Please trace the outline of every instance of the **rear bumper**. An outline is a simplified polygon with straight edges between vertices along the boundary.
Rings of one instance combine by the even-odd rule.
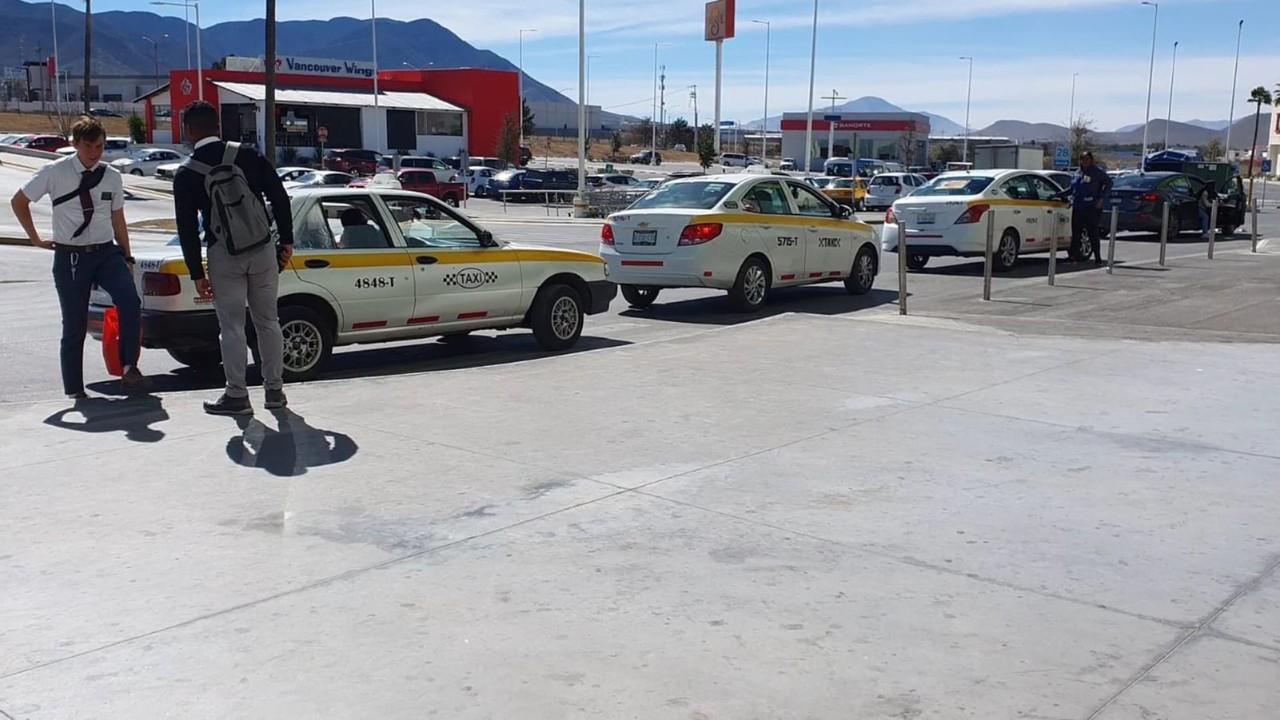
[[[590,304],[587,310],[587,314],[592,315],[606,312],[617,294],[617,284],[609,280],[587,282],[590,298]]]
[[[690,287],[695,288],[726,288],[732,285],[734,278],[705,269],[709,263],[707,259],[682,252],[663,254],[621,254],[603,245],[601,254],[608,264],[610,280],[618,284],[668,288]]]
[[[215,350],[219,348],[219,328],[216,314],[211,310],[183,312],[163,312],[142,310],[143,347],[152,349],[195,350]],[[107,307],[92,304],[89,309],[89,333],[95,339],[101,341],[104,315]]]

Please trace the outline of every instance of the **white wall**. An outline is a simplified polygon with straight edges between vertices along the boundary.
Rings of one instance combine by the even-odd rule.
[[[417,135],[416,154],[421,155],[432,154],[437,157],[442,158],[458,155],[460,150],[466,150],[465,138],[458,136],[425,136]]]

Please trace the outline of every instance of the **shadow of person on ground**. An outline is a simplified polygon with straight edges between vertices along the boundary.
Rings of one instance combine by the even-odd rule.
[[[258,468],[278,477],[294,477],[306,474],[309,468],[346,462],[358,452],[358,446],[348,435],[312,427],[299,415],[287,409],[271,411],[278,424],[278,429],[271,428],[254,417],[240,417],[235,419],[241,432],[227,441],[226,454],[232,462],[245,467]]]
[[[123,432],[126,438],[135,442],[155,443],[166,437],[164,431],[149,426],[168,420],[170,416],[163,407],[161,397],[149,394],[118,398],[95,397],[76,401],[73,406],[56,412],[45,419],[44,423],[53,427],[83,432],[98,433]],[[79,422],[68,419],[72,414],[79,414],[84,420]]]

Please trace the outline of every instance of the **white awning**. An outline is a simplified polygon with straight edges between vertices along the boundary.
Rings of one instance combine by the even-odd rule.
[[[279,104],[366,107],[373,107],[373,94],[361,92],[344,92],[303,89],[279,89],[275,90],[275,101]],[[393,109],[464,112],[462,108],[425,93],[399,92],[379,92],[378,97],[378,107]],[[258,102],[266,99],[265,85],[257,84],[217,81],[213,85],[240,96],[247,102]]]

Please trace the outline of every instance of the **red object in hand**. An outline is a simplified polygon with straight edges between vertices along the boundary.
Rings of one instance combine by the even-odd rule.
[[[117,377],[123,377],[124,369],[120,354],[120,326],[117,308],[113,306],[106,309],[104,313],[102,335],[102,352],[108,374]]]

